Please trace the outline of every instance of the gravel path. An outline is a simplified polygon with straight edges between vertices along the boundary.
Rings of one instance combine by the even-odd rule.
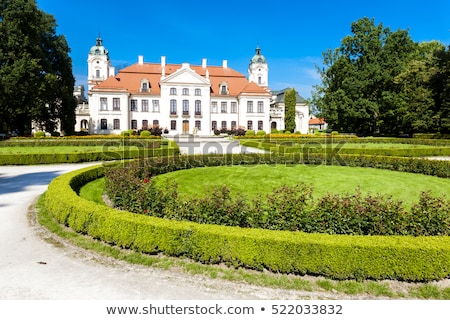
[[[306,295],[314,298],[314,294],[283,290],[270,289],[188,275],[178,272],[133,265],[99,256],[63,242],[48,241],[54,236],[40,226],[33,223],[33,219],[27,213],[37,197],[45,191],[49,182],[58,175],[93,164],[61,164],[59,165],[31,166],[0,166],[0,250],[2,257],[0,261],[0,299],[121,299],[181,299],[185,300],[194,299],[296,299]]]

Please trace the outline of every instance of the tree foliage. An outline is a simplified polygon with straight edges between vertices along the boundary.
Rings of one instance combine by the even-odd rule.
[[[439,61],[445,61],[445,57],[439,58],[445,51],[445,47],[437,42],[419,44],[413,41],[406,30],[392,31],[381,24],[375,25],[373,19],[363,18],[351,24],[351,34],[343,39],[340,47],[323,53],[323,68],[319,70],[323,84],[316,86],[313,96],[313,102],[321,114],[333,129],[343,132],[352,132],[363,135],[374,134],[396,135],[404,133],[444,131],[445,105],[444,87],[448,89],[448,83],[445,85],[445,72],[441,74],[445,68],[439,66]],[[443,100],[438,103],[438,96]]]
[[[70,50],[64,36],[56,34],[56,22],[54,17],[38,9],[35,0],[1,0],[0,9],[0,131],[7,131],[18,130],[22,133],[30,133],[32,120],[37,124],[39,130],[54,131],[58,120],[61,120],[61,129],[68,133],[72,132],[74,127],[76,102],[73,95],[74,80],[71,59],[68,54]]]
[[[294,132],[296,124],[295,125],[295,121],[296,95],[297,95],[295,89],[291,88],[292,89],[287,89],[285,92],[284,98],[285,110],[285,130],[286,130],[292,133]]]

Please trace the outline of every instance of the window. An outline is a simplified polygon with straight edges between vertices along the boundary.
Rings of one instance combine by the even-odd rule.
[[[148,112],[149,110],[149,101],[147,99],[143,99],[141,102],[142,113],[143,112]]]
[[[237,103],[235,102],[231,102],[231,113],[237,113]]]
[[[229,94],[228,93],[228,88],[227,83],[221,83],[220,86],[220,94],[225,95]]]
[[[189,95],[189,89],[187,88],[183,88],[182,90],[182,94],[185,95]]]
[[[221,124],[221,128],[223,129],[227,129],[227,121],[222,121]]]
[[[113,110],[116,111],[120,111],[120,98],[113,98]]]
[[[201,100],[196,100],[195,103],[195,115],[201,115]]]
[[[135,99],[131,99],[130,104],[130,110],[133,111],[138,111],[137,106],[137,100]]]
[[[96,78],[100,78],[100,70],[95,70],[96,72],[95,78],[96,76]]]
[[[113,122],[113,129],[115,130],[119,130],[120,128],[120,119],[114,119]]]
[[[227,102],[221,102],[221,113],[227,113]]]
[[[258,130],[263,130],[263,121],[258,121]]]
[[[249,130],[253,130],[253,123],[250,119],[247,123],[247,129]]]
[[[159,127],[159,120],[153,120],[153,127]]]
[[[262,82],[261,76],[259,76],[258,79],[258,84],[261,84]]]
[[[211,103],[211,111],[212,113],[216,113],[218,112],[217,107],[217,103],[218,102],[214,101],[212,102]]]
[[[148,128],[148,120],[142,120],[142,128],[143,130],[147,130]]]
[[[107,102],[107,98],[105,97],[101,97],[100,100],[100,111],[106,111],[108,109]]]
[[[236,125],[236,121],[231,121],[231,130],[234,130],[238,127]]]
[[[176,130],[176,120],[171,120],[171,130]]]
[[[201,121],[200,120],[196,120],[195,123],[195,128],[197,128],[197,130],[201,130]]]
[[[171,99],[173,100],[170,100],[170,114],[172,115],[176,115],[177,113],[177,101],[175,99]]]
[[[100,124],[101,131],[102,130],[106,130],[107,128],[107,119],[101,119]]]
[[[257,106],[257,112],[260,113],[264,113],[264,105],[263,101],[258,101]]]
[[[201,89],[195,89],[195,95],[197,96],[201,96]]]
[[[176,95],[177,93],[177,92],[176,88],[170,88],[170,95]]]
[[[183,100],[183,115],[189,115],[189,100]]]
[[[149,85],[147,81],[143,81],[141,84],[141,92],[149,92]]]
[[[253,101],[247,101],[247,113],[253,113]]]
[[[132,120],[131,123],[131,129],[137,130],[137,120]]]
[[[212,121],[212,130],[216,130],[217,128],[217,121]]]
[[[159,100],[152,100],[152,111],[155,112],[159,113],[160,111],[159,104]]]

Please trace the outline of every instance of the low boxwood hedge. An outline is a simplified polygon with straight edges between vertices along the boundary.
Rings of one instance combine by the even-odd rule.
[[[43,164],[66,163],[74,163],[100,161],[106,161],[126,159],[131,159],[151,157],[157,157],[175,155],[179,153],[179,149],[174,142],[168,143],[165,141],[157,142],[157,147],[153,148],[127,149],[120,151],[108,151],[92,152],[60,153],[21,154],[0,154],[0,165],[30,165]]]
[[[330,145],[329,149],[321,142],[313,143],[307,143],[299,145],[297,143],[290,141],[267,142],[247,140],[249,141],[240,141],[243,146],[258,148],[268,151],[280,154],[301,153],[305,154],[310,153],[323,153],[327,151],[332,152],[336,151],[340,154],[369,155],[407,157],[418,157],[441,156],[450,156],[450,146],[437,146],[434,148],[426,148],[414,145],[414,148],[357,148],[336,148]]]
[[[237,267],[241,266],[258,270],[268,269],[274,272],[320,275],[337,279],[393,279],[411,281],[426,281],[442,279],[450,276],[450,237],[426,237],[342,236],[240,228],[172,221],[112,209],[81,198],[77,194],[77,190],[87,182],[101,177],[104,172],[104,166],[94,166],[59,176],[51,182],[45,195],[44,202],[46,209],[55,219],[79,232],[118,246],[146,253],[155,253],[162,252],[169,255],[187,257],[206,263],[226,263]]]

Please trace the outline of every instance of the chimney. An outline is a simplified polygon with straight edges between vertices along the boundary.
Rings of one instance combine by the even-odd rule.
[[[142,65],[144,61],[144,57],[141,55],[138,56],[138,61],[139,65]]]
[[[161,74],[162,78],[165,78],[165,70],[166,62],[166,58],[165,56],[161,56]]]
[[[208,59],[204,58],[202,60],[202,68],[206,68],[207,66],[207,60]]]
[[[223,60],[223,66],[222,64],[223,68],[228,68],[227,64],[227,60]]]

